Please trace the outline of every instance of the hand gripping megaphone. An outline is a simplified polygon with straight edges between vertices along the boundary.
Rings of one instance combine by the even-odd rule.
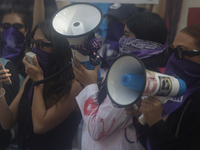
[[[88,3],[73,3],[75,4],[68,5],[62,8],[56,12],[52,18],[52,26],[54,30],[60,34],[65,36],[67,39],[70,45],[80,45],[87,41],[90,34],[96,30],[101,24],[103,19],[103,15],[101,10],[99,8],[92,4]],[[85,56],[81,54],[81,53],[74,49],[72,49],[72,53],[82,64],[89,61],[89,56]]]
[[[140,59],[136,56],[131,54],[123,54],[116,59],[111,65],[110,69],[108,71],[107,75],[106,80],[108,95],[115,106],[120,107],[126,107],[131,106],[139,100],[143,96],[154,96],[161,101],[162,104],[166,103],[169,98],[174,97],[179,97],[183,95],[186,91],[186,85],[184,81],[179,78],[151,71],[145,69],[144,65]],[[146,122],[142,114],[139,118],[140,124],[145,124]]]

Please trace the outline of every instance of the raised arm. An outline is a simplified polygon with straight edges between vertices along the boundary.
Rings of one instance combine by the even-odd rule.
[[[165,19],[166,9],[166,0],[159,0],[159,4],[154,4],[152,11],[153,12],[158,14],[158,16],[159,14],[162,19]]]
[[[32,105],[32,117],[34,132],[37,134],[41,134],[45,133],[49,131],[55,127],[63,121],[74,111],[77,106],[77,104],[75,98],[82,89],[82,88],[78,82],[74,80],[70,92],[68,96],[64,96],[55,104],[49,108],[47,109],[45,104],[45,100],[43,94],[43,88],[44,84],[40,84],[36,86],[34,86],[33,100]],[[34,62],[35,66],[32,65],[28,63],[25,59],[24,57],[23,62],[27,68],[27,74],[30,74],[33,81],[37,81],[43,79],[43,71],[40,70],[42,70],[39,66],[39,65],[37,60],[35,56]],[[28,72],[31,71],[32,73]]]
[[[43,0],[36,0],[34,1],[33,16],[33,20],[32,31],[37,24],[45,19],[45,15],[44,2]]]
[[[15,98],[12,102],[10,106],[9,107],[6,101],[5,96],[3,96],[4,91],[2,87],[2,82],[6,80],[4,79],[3,81],[2,78],[6,76],[1,74],[6,70],[0,70],[0,75],[1,73],[0,78],[0,95],[2,95],[2,97],[0,97],[0,122],[4,130],[10,129],[16,124],[18,119],[17,120],[18,116],[18,108],[19,102],[21,98],[22,94],[24,90],[25,83],[27,82],[28,78],[28,76],[23,83],[21,88],[19,92]],[[8,74],[9,76],[12,74]],[[8,72],[8,70],[6,71],[6,72]]]
[[[70,1],[66,1],[54,0],[56,1],[57,9],[59,9],[72,3]]]

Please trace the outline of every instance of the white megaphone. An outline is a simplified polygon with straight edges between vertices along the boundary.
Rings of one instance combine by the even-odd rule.
[[[80,45],[84,43],[88,38],[88,37],[91,33],[99,27],[102,22],[103,18],[102,11],[97,7],[96,6],[89,3],[73,3],[75,4],[68,5],[62,8],[55,13],[52,19],[52,25],[55,31],[62,35],[64,35],[67,39],[70,45]],[[85,56],[80,53],[76,50],[72,50],[72,54],[81,62],[85,62],[89,61],[89,56]]]
[[[160,100],[162,104],[166,103],[169,98],[174,97],[179,97],[183,95],[186,91],[186,85],[184,81],[179,78],[151,71],[145,69],[144,65],[140,59],[136,56],[131,54],[125,54],[118,57],[112,64],[107,74],[107,79],[106,83],[107,85],[108,95],[116,107],[126,107],[131,106],[141,98],[141,96],[156,96]],[[140,124],[145,124],[146,122],[142,114],[139,118]]]

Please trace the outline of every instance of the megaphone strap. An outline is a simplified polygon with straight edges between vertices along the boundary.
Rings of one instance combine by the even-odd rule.
[[[42,80],[35,81],[31,82],[33,83],[33,87],[34,86],[44,83],[48,82],[63,72],[70,66],[71,66],[71,63],[68,64],[68,65],[63,68],[63,69],[56,73]]]
[[[130,141],[127,136],[126,131],[126,127],[125,130],[124,135],[127,142],[131,143],[135,143],[135,141]]]
[[[141,124],[139,121],[137,124],[137,128],[136,133],[137,139],[142,135],[144,134],[147,128],[147,125],[146,124],[143,126],[142,127],[140,130]],[[142,128],[142,132],[143,133],[139,134],[139,130],[140,132]]]

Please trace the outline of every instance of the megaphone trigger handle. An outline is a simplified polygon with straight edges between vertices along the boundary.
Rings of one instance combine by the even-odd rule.
[[[142,114],[138,119],[141,124],[144,125],[146,124],[146,121],[144,115]]]
[[[139,109],[137,105],[138,104],[134,104],[133,106],[134,110],[138,111]]]
[[[170,98],[171,97],[166,97],[154,96],[156,98],[163,104],[165,104]]]

